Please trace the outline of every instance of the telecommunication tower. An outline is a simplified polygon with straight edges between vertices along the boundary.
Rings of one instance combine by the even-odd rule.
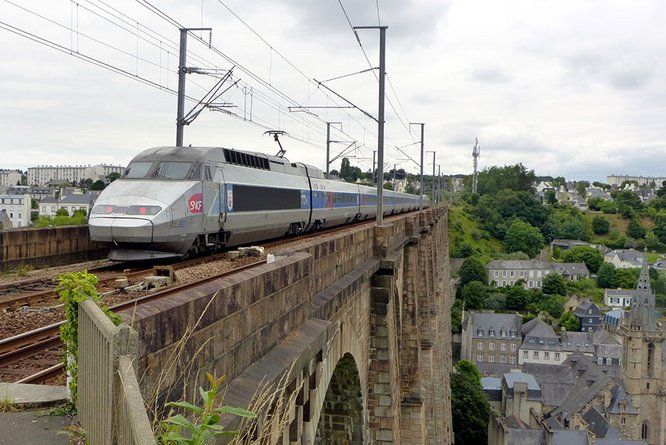
[[[473,150],[472,154],[473,158],[473,170],[472,189],[472,193],[475,194],[477,193],[478,171],[477,172],[478,162],[478,158],[480,155],[480,147],[478,142],[478,138],[475,138],[475,145],[473,146]]]

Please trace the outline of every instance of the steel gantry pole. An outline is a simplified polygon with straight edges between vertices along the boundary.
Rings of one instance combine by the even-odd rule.
[[[442,201],[441,196],[442,198],[442,193],[441,174],[441,165],[439,164],[437,165],[438,169],[438,175],[437,173],[438,182],[438,202],[440,202]]]
[[[423,168],[424,164],[424,127],[425,123],[411,123],[410,121],[409,125],[420,125],[420,176],[419,199],[419,210],[423,210],[423,202],[424,174]]]
[[[379,83],[378,102],[378,135],[377,158],[377,184],[376,225],[383,225],[383,188],[384,156],[384,140],[385,112],[384,108],[385,104],[385,54],[386,32],[387,26],[357,26],[352,29],[378,29],[380,34],[379,39],[379,72],[378,79]]]
[[[437,152],[433,151],[433,161],[432,180],[432,195],[433,205],[435,202],[435,159],[436,153]]]
[[[375,160],[376,154],[376,150],[373,150],[372,167],[371,173],[372,175],[372,182],[374,186],[376,183],[375,170],[375,166],[376,158]]]
[[[185,94],[186,72],[187,35],[189,29],[185,28],[180,28],[180,35],[179,61],[178,74],[178,88],[177,111],[177,119],[176,146],[181,147],[183,146],[183,138],[184,124],[183,120],[184,116]]]
[[[178,79],[177,105],[176,138],[176,146],[181,147],[183,146],[183,136],[185,123],[184,119],[185,109],[185,99],[186,77],[188,70],[186,64],[187,56],[187,35],[189,31],[208,31],[212,32],[212,28],[180,28],[180,39],[179,56]]]
[[[330,122],[326,122],[326,157],[325,174],[325,178],[329,180],[330,153],[330,128],[331,124]]]

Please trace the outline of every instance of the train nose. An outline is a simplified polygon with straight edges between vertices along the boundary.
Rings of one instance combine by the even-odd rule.
[[[153,239],[153,224],[150,220],[139,218],[95,218],[94,225],[90,224],[91,237],[98,241],[102,241],[122,243],[150,243]]]

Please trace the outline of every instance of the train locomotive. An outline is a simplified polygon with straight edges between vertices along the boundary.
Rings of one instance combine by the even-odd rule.
[[[376,188],[326,179],[321,169],[301,163],[291,163],[284,157],[217,147],[158,147],[143,151],[132,160],[121,178],[110,184],[99,196],[89,218],[91,240],[110,246],[109,259],[117,261],[147,260],[183,257],[205,251],[247,244],[290,234],[294,235],[347,223],[376,218]],[[383,213],[387,215],[419,209],[419,196],[385,190]],[[424,196],[424,207],[429,204]]]

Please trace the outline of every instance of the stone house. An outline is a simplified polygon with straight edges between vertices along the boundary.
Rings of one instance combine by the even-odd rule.
[[[516,314],[498,314],[490,312],[469,311],[463,322],[461,340],[461,358],[469,361],[482,368],[486,365],[516,365],[518,361],[518,351],[521,341],[520,331],[523,318]]]
[[[554,263],[538,260],[494,260],[487,263],[488,279],[488,284],[494,285],[500,287],[514,285],[520,282],[526,289],[541,288],[546,275],[553,272],[560,273],[565,279],[574,280],[589,277],[590,273],[584,263]]]
[[[523,340],[519,350],[519,365],[530,363],[549,365],[560,365],[566,358],[562,352],[562,348],[560,340],[551,327],[538,317],[524,324],[522,327]]]
[[[604,261],[612,264],[617,268],[621,269],[642,267],[646,260],[646,254],[634,249],[617,249],[609,252],[604,255]]]
[[[604,294],[604,305],[608,307],[617,308],[625,308],[630,307],[636,290],[630,289],[619,289],[605,289]]]
[[[595,303],[588,301],[583,301],[573,312],[580,324],[580,330],[586,332],[590,330],[595,331],[601,327],[602,314],[600,308]]]

